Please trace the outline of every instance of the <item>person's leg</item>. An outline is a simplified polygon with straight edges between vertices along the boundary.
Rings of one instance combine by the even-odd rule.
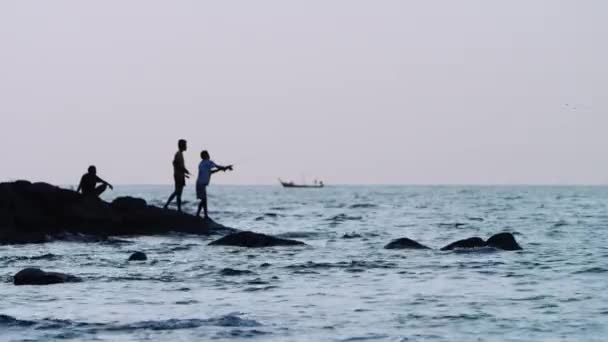
[[[181,210],[182,200],[183,186],[181,186],[176,189],[176,194],[177,208],[178,212],[179,212],[183,211]]]
[[[197,212],[196,217],[200,217],[201,212],[203,207],[203,203],[202,199],[199,203]]]
[[[201,202],[203,204],[204,212],[204,218],[208,219],[209,218],[208,213],[207,198],[207,194],[206,187],[203,187],[203,192]]]
[[[197,215],[195,216],[199,217],[203,207],[203,193],[204,187],[197,183],[196,186],[196,196],[200,201],[198,205]]]
[[[95,188],[95,192],[94,192],[96,197],[99,197],[102,193],[106,191],[108,186],[105,184]]]
[[[170,196],[164,207],[164,209],[167,209],[173,200],[176,196],[176,192],[174,191]]]

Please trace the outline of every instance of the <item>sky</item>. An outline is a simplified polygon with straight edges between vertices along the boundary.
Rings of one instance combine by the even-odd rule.
[[[0,181],[26,179],[64,184],[75,184],[91,163],[96,165],[101,176],[114,184],[171,184],[173,159],[178,138],[188,139],[190,148],[185,155],[187,166],[195,172],[201,149],[208,149],[216,163],[235,164],[235,173],[214,175],[215,184],[274,184],[279,177],[296,180],[320,178],[331,184],[608,184],[608,43],[608,2],[601,0],[381,0],[231,1],[171,0],[38,1],[0,0]]]

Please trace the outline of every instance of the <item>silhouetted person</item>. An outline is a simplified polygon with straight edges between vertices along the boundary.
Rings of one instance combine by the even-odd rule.
[[[181,138],[178,142],[178,151],[175,155],[173,162],[174,174],[174,179],[175,187],[174,191],[170,196],[164,207],[166,210],[170,204],[175,197],[177,200],[177,210],[181,213],[182,196],[183,190],[186,184],[186,178],[189,178],[190,172],[186,169],[183,154],[187,149],[187,141]]]
[[[222,166],[218,165],[211,160],[210,159],[210,154],[206,151],[201,151],[201,158],[202,160],[199,165],[199,172],[196,187],[197,198],[201,200],[198,207],[197,216],[199,216],[204,207],[204,217],[208,219],[207,194],[206,189],[210,182],[211,175],[217,172],[222,171],[233,170],[233,165],[226,166]]]
[[[80,183],[78,187],[77,192],[82,192],[83,195],[93,197],[99,197],[102,193],[106,191],[108,187],[113,190],[113,186],[104,180],[97,176],[97,171],[95,166],[90,166],[88,169],[88,173],[82,176]],[[99,183],[103,184],[99,186],[96,185]]]

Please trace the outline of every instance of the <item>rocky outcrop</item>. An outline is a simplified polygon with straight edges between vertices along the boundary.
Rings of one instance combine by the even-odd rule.
[[[517,242],[514,236],[510,233],[501,233],[491,237],[491,238],[486,241],[478,237],[471,238],[457,241],[441,249],[443,251],[448,251],[456,249],[471,248],[477,248],[490,247],[495,248],[500,250],[511,251],[521,250],[523,249]]]
[[[402,238],[393,241],[387,245],[386,244],[385,249],[430,249],[430,248],[408,238]]]
[[[64,283],[71,282],[79,282],[82,280],[80,278],[70,275],[61,273],[51,272],[46,272],[36,268],[27,268],[17,273],[14,277],[14,285],[20,286],[25,285],[47,285]]]
[[[146,254],[142,252],[135,252],[129,257],[128,261],[145,261],[148,259]]]
[[[283,239],[268,235],[245,231],[231,234],[209,244],[212,246],[231,246],[253,248],[271,247],[280,246],[292,246],[305,245],[304,243],[296,240]]]
[[[510,233],[501,233],[491,237],[486,243],[487,246],[503,250],[510,251],[522,250],[523,249],[517,242],[514,236]]]
[[[446,251],[453,250],[459,248],[477,248],[484,247],[486,246],[486,242],[482,239],[478,237],[475,237],[471,238],[457,241],[446,246],[441,249],[442,251]]]
[[[205,235],[234,232],[234,230],[220,225],[212,221],[185,214],[148,205],[145,200],[131,197],[119,198],[110,203],[94,198],[85,197],[73,191],[64,189],[45,183],[32,183],[25,180],[9,183],[0,183],[0,244],[41,243],[67,236],[94,236],[103,238],[108,236],[165,234],[171,232]]]

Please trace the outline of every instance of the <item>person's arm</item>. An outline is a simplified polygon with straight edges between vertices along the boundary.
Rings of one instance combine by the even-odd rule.
[[[82,188],[83,182],[83,178],[81,178],[80,182],[76,191],[78,193],[80,193]]]
[[[111,190],[113,190],[113,186],[109,183],[99,177],[97,177],[97,181],[103,184],[108,186]]]
[[[230,170],[231,172],[233,169],[233,165],[223,166],[219,165],[215,165],[215,169],[211,171],[212,174],[215,173],[222,171],[223,172]]]

